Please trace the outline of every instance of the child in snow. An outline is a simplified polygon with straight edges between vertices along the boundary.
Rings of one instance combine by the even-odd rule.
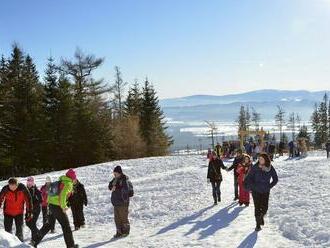
[[[33,209],[32,214],[32,220],[26,223],[27,225],[31,230],[32,240],[37,230],[37,224],[36,226],[41,210],[41,206],[42,198],[41,193],[37,187],[36,186],[34,180],[35,179],[31,176],[32,177],[28,177],[27,182],[27,189],[28,189],[32,199],[32,203]]]
[[[256,231],[260,231],[263,224],[264,226],[264,216],[266,215],[268,208],[269,197],[271,188],[272,188],[277,184],[278,180],[277,174],[274,168],[271,164],[271,161],[269,157],[266,153],[260,153],[259,156],[259,160],[256,164],[252,166],[249,172],[244,181],[244,186],[247,190],[251,190],[255,207]]]
[[[238,149],[237,153],[232,165],[228,168],[227,167],[227,171],[229,171],[233,170],[234,172],[234,201],[238,200],[238,175],[237,171],[238,165],[242,163],[243,159],[243,153],[242,149]]]
[[[51,184],[48,196],[49,212],[49,221],[46,222],[31,243],[35,248],[39,244],[45,235],[50,231],[56,220],[59,222],[62,228],[64,238],[67,248],[76,248],[79,246],[74,243],[74,241],[68,217],[66,213],[67,209],[67,200],[73,189],[73,181],[76,180],[76,174],[73,169],[69,169],[66,174],[60,177],[58,181]]]
[[[114,207],[114,217],[117,231],[113,238],[119,238],[128,236],[130,231],[130,224],[128,218],[129,209],[130,187],[130,183],[128,177],[122,172],[122,168],[120,166],[116,166],[113,171],[114,177],[110,182],[108,187],[111,192],[111,201]]]
[[[209,163],[208,168],[207,176],[208,182],[210,182],[212,186],[212,190],[214,202],[214,205],[217,205],[217,202],[221,202],[221,196],[220,185],[222,181],[221,167],[222,169],[226,169],[226,168],[223,163],[223,161],[219,158],[218,157],[216,152],[213,152],[212,154],[212,158]]]
[[[252,162],[251,163],[251,158],[248,154],[244,154],[244,161],[238,166],[237,171],[238,175],[239,193],[239,204],[240,206],[244,204],[247,206],[249,206],[250,198],[250,192],[243,187],[244,180],[250,169]]]
[[[12,233],[12,229],[13,221],[15,221],[16,229],[16,235],[20,241],[24,242],[23,234],[24,204],[26,208],[26,214],[25,218],[27,222],[32,221],[32,200],[29,192],[24,184],[18,182],[17,178],[10,178],[7,185],[2,188],[0,195],[0,208],[4,201],[4,228],[6,232]]]
[[[87,205],[87,197],[84,185],[77,180],[74,181],[73,191],[69,198],[69,203],[72,212],[75,229],[76,230],[78,230],[85,227],[85,219],[83,209],[85,204],[86,207]]]
[[[42,209],[43,221],[43,225],[45,225],[48,220],[48,192],[50,185],[52,181],[50,176],[46,176],[45,184],[41,187],[40,192],[41,190],[42,202]],[[55,222],[54,222],[51,227],[51,233],[55,233]]]

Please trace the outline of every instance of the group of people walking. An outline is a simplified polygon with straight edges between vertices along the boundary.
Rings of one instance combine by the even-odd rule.
[[[222,176],[221,169],[228,171],[234,170],[234,201],[238,200],[239,205],[249,206],[250,202],[250,194],[251,192],[255,209],[256,231],[260,231],[263,224],[264,226],[264,217],[268,210],[268,206],[270,190],[278,183],[278,177],[276,171],[271,164],[271,159],[267,153],[263,152],[258,154],[258,161],[253,165],[253,160],[250,155],[245,153],[240,148],[231,166],[227,168],[224,164],[222,160],[218,155],[216,151],[212,151],[212,156],[208,155],[209,160],[207,176],[208,181],[212,184],[212,193],[215,206],[221,201],[221,192],[220,187],[222,180]]]
[[[24,241],[23,232],[24,218],[26,224],[31,231],[31,246],[36,247],[40,243],[46,234],[55,232],[55,222],[58,221],[62,229],[65,243],[67,248],[77,248],[78,244],[75,244],[67,212],[69,206],[72,212],[74,228],[75,231],[85,227],[84,206],[87,206],[88,200],[84,185],[77,179],[76,171],[70,169],[56,181],[52,182],[50,176],[46,176],[45,183],[39,190],[36,185],[33,177],[28,177],[26,185],[20,182],[15,178],[10,178],[7,185],[3,187],[0,193],[0,207],[3,206],[4,212],[4,223],[5,231],[12,233],[13,222],[15,222],[16,230],[16,235],[22,242]],[[127,237],[130,231],[130,224],[128,218],[128,211],[130,198],[134,195],[133,186],[129,179],[123,172],[120,166],[116,166],[113,171],[114,177],[110,182],[108,187],[111,192],[111,201],[114,207],[114,217],[117,231],[113,238]],[[41,212],[43,226],[38,230],[37,223]]]

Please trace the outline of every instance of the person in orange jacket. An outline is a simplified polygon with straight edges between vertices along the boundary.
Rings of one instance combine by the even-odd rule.
[[[4,217],[4,227],[6,232],[12,233],[12,227],[14,220],[16,227],[16,235],[20,241],[24,241],[23,233],[24,209],[24,204],[26,209],[26,214],[25,218],[27,222],[31,222],[32,218],[32,213],[33,209],[32,200],[31,196],[28,190],[24,184],[18,182],[17,178],[10,178],[7,185],[2,188],[0,195],[0,209],[4,201],[3,207]]]
[[[242,163],[241,162],[236,170],[236,171],[238,175],[239,195],[239,204],[240,206],[244,204],[245,206],[249,206],[250,200],[250,192],[244,188],[244,180],[249,171],[252,164],[251,158],[248,154],[244,154],[243,157],[244,157]]]

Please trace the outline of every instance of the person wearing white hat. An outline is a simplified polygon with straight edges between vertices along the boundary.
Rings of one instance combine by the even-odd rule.
[[[50,176],[48,175],[47,175],[45,180],[45,184],[41,187],[42,199],[42,206],[43,224],[45,224],[48,220],[48,190],[52,181]],[[51,228],[51,233],[54,233],[55,231],[55,221],[54,224]]]

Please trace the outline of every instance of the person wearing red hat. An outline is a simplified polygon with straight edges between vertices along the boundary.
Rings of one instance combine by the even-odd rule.
[[[67,200],[73,189],[73,184],[75,180],[77,180],[76,174],[73,169],[69,169],[65,176],[61,176],[58,181],[52,183],[49,190],[48,194],[49,214],[48,220],[42,227],[38,233],[33,239],[31,243],[36,248],[46,234],[51,230],[54,223],[57,220],[60,224],[62,228],[64,238],[67,248],[75,248],[79,246],[74,243],[73,236],[68,217],[66,213],[67,209]]]

